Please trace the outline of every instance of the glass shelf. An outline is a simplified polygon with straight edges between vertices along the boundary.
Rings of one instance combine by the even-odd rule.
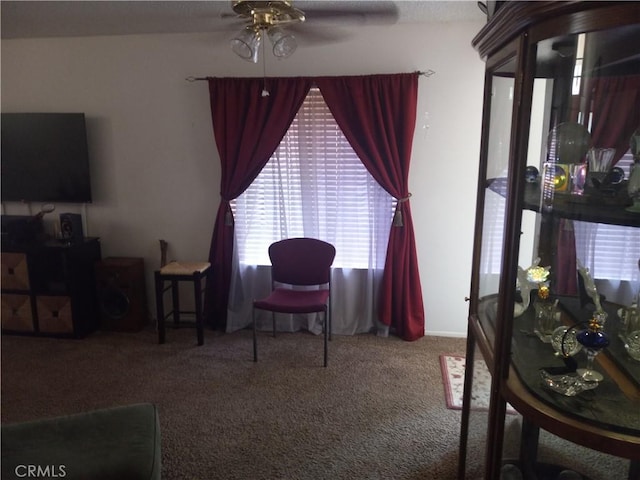
[[[605,224],[640,227],[640,213],[630,212],[625,209],[631,205],[630,201],[610,198],[582,196],[567,194],[557,194],[554,199],[553,208],[548,211],[541,211],[541,198],[540,183],[525,183],[524,202],[524,207],[528,210],[560,218]],[[487,187],[492,191],[506,198],[507,186],[507,179],[503,177],[487,179]],[[620,186],[622,191],[625,186]]]

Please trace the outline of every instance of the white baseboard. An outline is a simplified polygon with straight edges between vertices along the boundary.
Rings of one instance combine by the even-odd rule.
[[[468,333],[464,332],[456,332],[434,331],[425,331],[425,335],[428,336],[438,336],[445,337],[462,338],[466,338]]]

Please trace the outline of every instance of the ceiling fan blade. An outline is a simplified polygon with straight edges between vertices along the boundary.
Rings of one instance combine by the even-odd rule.
[[[388,1],[357,1],[346,4],[346,2],[309,2],[309,7],[306,2],[298,2],[297,6],[305,12],[306,20],[306,24],[314,24],[319,23],[326,24],[355,26],[366,25],[387,25],[394,24],[398,21],[399,15],[398,7],[394,2]]]
[[[291,3],[304,13],[305,21],[298,23],[282,24],[282,28],[294,34],[300,45],[311,45],[337,43],[345,40],[353,35],[353,27],[372,25],[389,25],[397,23],[399,16],[398,8],[395,2],[378,0],[360,0],[356,1],[334,0],[300,0]],[[244,27],[251,24],[251,19],[230,11],[220,13],[224,30],[229,31],[240,30]]]
[[[325,27],[316,27],[308,25],[299,25],[287,27],[287,30],[294,34],[295,37],[299,44],[303,46],[324,45],[341,42],[346,40],[353,36],[353,31],[338,27],[331,26]]]

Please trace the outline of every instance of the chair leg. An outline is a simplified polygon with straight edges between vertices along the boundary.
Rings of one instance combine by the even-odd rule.
[[[324,367],[327,367],[328,361],[328,338],[330,329],[329,324],[329,319],[328,310],[326,310],[324,316]]]
[[[327,306],[328,323],[329,329],[329,340],[332,340],[332,324],[331,305],[331,301],[329,298],[329,302]]]
[[[272,324],[273,334],[272,332],[274,339],[276,336],[276,321],[275,312],[271,312],[272,316]]]
[[[254,362],[257,362],[257,334],[256,315],[255,308],[252,309],[253,329],[253,350]]]

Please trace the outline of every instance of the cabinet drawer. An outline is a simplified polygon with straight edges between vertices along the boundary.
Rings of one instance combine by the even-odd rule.
[[[71,298],[66,296],[36,296],[36,302],[38,319],[39,331],[43,333],[73,333],[73,322],[71,304]]]
[[[30,332],[34,331],[33,316],[29,295],[11,294],[2,293],[1,296],[1,321],[2,329],[24,332]]]
[[[1,258],[1,278],[2,288],[8,290],[30,290],[30,285],[27,264],[27,256],[23,253],[2,253]]]

